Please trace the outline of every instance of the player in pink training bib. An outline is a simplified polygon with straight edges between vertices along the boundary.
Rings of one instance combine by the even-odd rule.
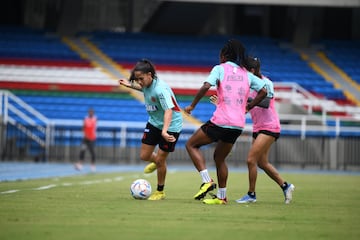
[[[227,202],[226,193],[226,187],[228,175],[228,168],[225,159],[230,152],[235,142],[242,132],[245,124],[245,112],[251,109],[265,97],[267,93],[262,80],[246,70],[244,66],[245,54],[245,49],[239,41],[233,39],[226,42],[220,52],[220,64],[215,66],[193,100],[191,104],[184,109],[189,114],[193,111],[195,107],[200,100],[212,86],[216,86],[219,101],[211,119],[200,127],[190,138],[186,144],[186,148],[192,160],[194,165],[199,172],[203,182],[198,193],[194,194],[194,199],[199,200],[203,199],[209,191],[215,190],[216,186],[208,172],[205,159],[199,147],[215,142],[216,144],[214,155],[214,160],[216,164],[219,188],[217,194],[211,199],[206,199],[202,201],[206,204],[224,204]],[[258,93],[254,100],[248,104],[247,101],[249,95],[250,89],[254,89]]]
[[[269,98],[269,104],[268,108],[256,106],[250,110],[251,117],[253,122],[253,140],[251,148],[248,154],[247,160],[249,183],[248,193],[236,201],[239,203],[257,202],[255,190],[257,177],[257,166],[264,170],[266,174],[280,186],[284,195],[286,204],[290,203],[292,199],[292,194],[295,188],[293,184],[286,182],[280,175],[273,165],[269,161],[269,153],[271,145],[280,137],[280,121],[275,106],[274,90],[273,83],[267,78],[260,73],[260,61],[256,58],[249,57],[246,62],[246,68],[264,81],[267,92],[267,98]],[[249,97],[255,97],[257,93],[255,92],[251,92]]]

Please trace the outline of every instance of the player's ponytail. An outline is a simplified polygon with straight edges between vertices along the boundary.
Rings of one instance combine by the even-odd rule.
[[[134,70],[132,70],[130,74],[129,79],[130,82],[134,82],[136,78],[135,79]]]
[[[133,76],[133,74],[135,71],[139,71],[143,73],[151,73],[153,79],[157,78],[156,71],[154,65],[147,59],[140,59],[136,64],[132,72],[131,76]]]

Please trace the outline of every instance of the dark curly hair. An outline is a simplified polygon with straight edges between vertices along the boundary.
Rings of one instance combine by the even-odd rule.
[[[245,53],[246,49],[240,41],[236,39],[229,39],[231,40],[227,41],[221,50],[220,54],[221,54],[226,61],[231,61],[238,64],[240,66],[245,67],[245,58],[246,60]]]
[[[246,59],[245,64],[245,68],[249,71],[251,71],[251,69],[254,69],[254,75],[259,76],[257,77],[261,78],[260,66],[260,62],[259,58],[250,56],[249,55]]]

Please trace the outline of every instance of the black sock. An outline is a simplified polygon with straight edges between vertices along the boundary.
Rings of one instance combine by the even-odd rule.
[[[286,182],[284,182],[283,185],[281,185],[282,190],[284,190],[288,187],[288,183]]]
[[[164,185],[159,185],[158,183],[157,187],[157,191],[163,191],[164,189]]]
[[[248,195],[253,198],[257,197],[256,196],[256,193],[254,192],[248,192]]]

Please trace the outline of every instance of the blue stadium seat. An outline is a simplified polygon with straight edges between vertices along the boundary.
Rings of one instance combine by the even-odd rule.
[[[100,120],[117,121],[138,121],[143,122],[147,121],[148,116],[142,103],[134,99],[118,99],[102,97],[91,98],[91,97],[50,96],[50,92],[48,97],[44,95],[40,96],[36,96],[23,94],[18,94],[19,97],[44,115],[51,119],[82,119],[87,115],[87,111],[90,107],[94,108],[96,114]]]
[[[360,41],[352,40],[354,41],[344,40],[324,40],[319,42],[325,46],[324,51],[329,59],[332,61],[350,76],[355,81],[360,84],[360,45]]]
[[[23,27],[15,27],[0,25],[0,57],[7,58],[16,58],[39,59],[73,60],[82,60],[80,56],[75,52],[71,50],[68,46],[61,41],[60,37],[53,35],[46,34],[42,31]]]

